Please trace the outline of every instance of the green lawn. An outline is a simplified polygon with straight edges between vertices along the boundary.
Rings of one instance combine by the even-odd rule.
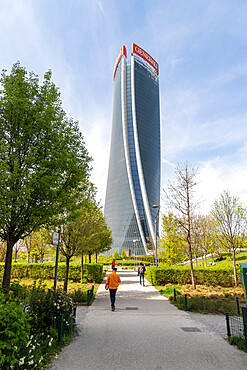
[[[223,252],[219,254],[223,256],[223,260],[221,261],[216,261],[217,257],[211,258],[207,258],[207,264],[209,268],[209,262],[213,263],[213,261],[215,262],[215,266],[224,267],[233,267],[233,263],[232,260],[231,255],[232,254]],[[247,251],[237,251],[236,254],[236,264],[243,263],[247,263]],[[198,260],[198,267],[203,266],[203,262],[200,260]]]

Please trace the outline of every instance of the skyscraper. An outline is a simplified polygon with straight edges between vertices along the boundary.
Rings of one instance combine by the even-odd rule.
[[[113,76],[114,83],[113,94],[113,111],[110,156],[104,213],[108,224],[111,228],[113,237],[112,251],[121,251],[129,248],[132,254],[140,255],[148,254],[147,240],[155,240],[155,218],[157,211],[152,206],[160,203],[160,118],[159,95],[159,70],[157,62],[145,51],[137,45],[132,44],[130,61],[128,60],[125,45],[121,49],[116,60]]]

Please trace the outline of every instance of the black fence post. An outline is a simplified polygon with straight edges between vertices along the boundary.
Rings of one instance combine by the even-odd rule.
[[[174,300],[176,303],[177,298],[176,300],[176,289],[174,287]]]
[[[240,311],[239,300],[237,296],[236,299],[237,309],[237,313],[240,317]]]
[[[230,326],[229,317],[229,313],[224,314],[226,315],[226,320],[227,332],[228,340],[230,336],[231,338]]]
[[[184,299],[185,308],[185,311],[187,311],[187,296],[185,293],[184,297],[185,301]]]
[[[58,329],[58,344],[60,345],[62,341],[64,332],[64,314],[61,314],[59,318]]]
[[[242,305],[244,306],[241,306],[242,310],[243,321],[244,333],[245,340],[246,350],[247,348],[247,307],[246,305]]]

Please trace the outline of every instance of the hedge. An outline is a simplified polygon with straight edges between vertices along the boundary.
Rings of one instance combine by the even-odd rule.
[[[169,283],[183,285],[188,284],[192,284],[191,277],[190,267],[182,267],[168,267],[164,268],[148,267],[147,270],[147,279],[154,285],[165,285]],[[194,268],[195,282],[199,285],[212,286],[216,286],[229,287],[234,286],[234,281],[233,268],[223,268],[211,267],[209,268]],[[239,281],[241,281],[240,276],[239,277]]]
[[[54,279],[55,263],[13,263],[11,271],[11,278],[18,279],[26,278],[39,279]],[[90,282],[101,283],[103,276],[103,265],[99,264],[84,264],[84,270],[83,277],[86,282]],[[69,279],[75,282],[79,282],[81,279],[81,264],[75,263],[71,263],[69,270]],[[65,263],[58,263],[58,269],[57,278],[60,282],[64,280],[65,272]],[[0,278],[4,277],[3,276],[4,270],[4,263],[0,263]]]

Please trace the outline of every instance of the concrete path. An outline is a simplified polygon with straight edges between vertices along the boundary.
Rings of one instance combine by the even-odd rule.
[[[104,282],[99,288],[93,305],[89,307],[78,307],[77,321],[80,332],[78,336],[67,346],[63,348],[57,359],[53,360],[51,368],[59,370],[89,370],[99,369],[103,370],[152,369],[159,370],[163,369],[176,370],[182,369],[209,370],[240,370],[247,369],[247,354],[232,346],[224,339],[212,331],[208,331],[205,325],[192,319],[188,313],[179,310],[169,303],[167,299],[161,296],[157,290],[149,284],[144,287],[139,285],[139,278],[136,273],[127,271],[118,271],[122,281],[117,293],[115,313],[110,310],[109,292],[104,290]]]

